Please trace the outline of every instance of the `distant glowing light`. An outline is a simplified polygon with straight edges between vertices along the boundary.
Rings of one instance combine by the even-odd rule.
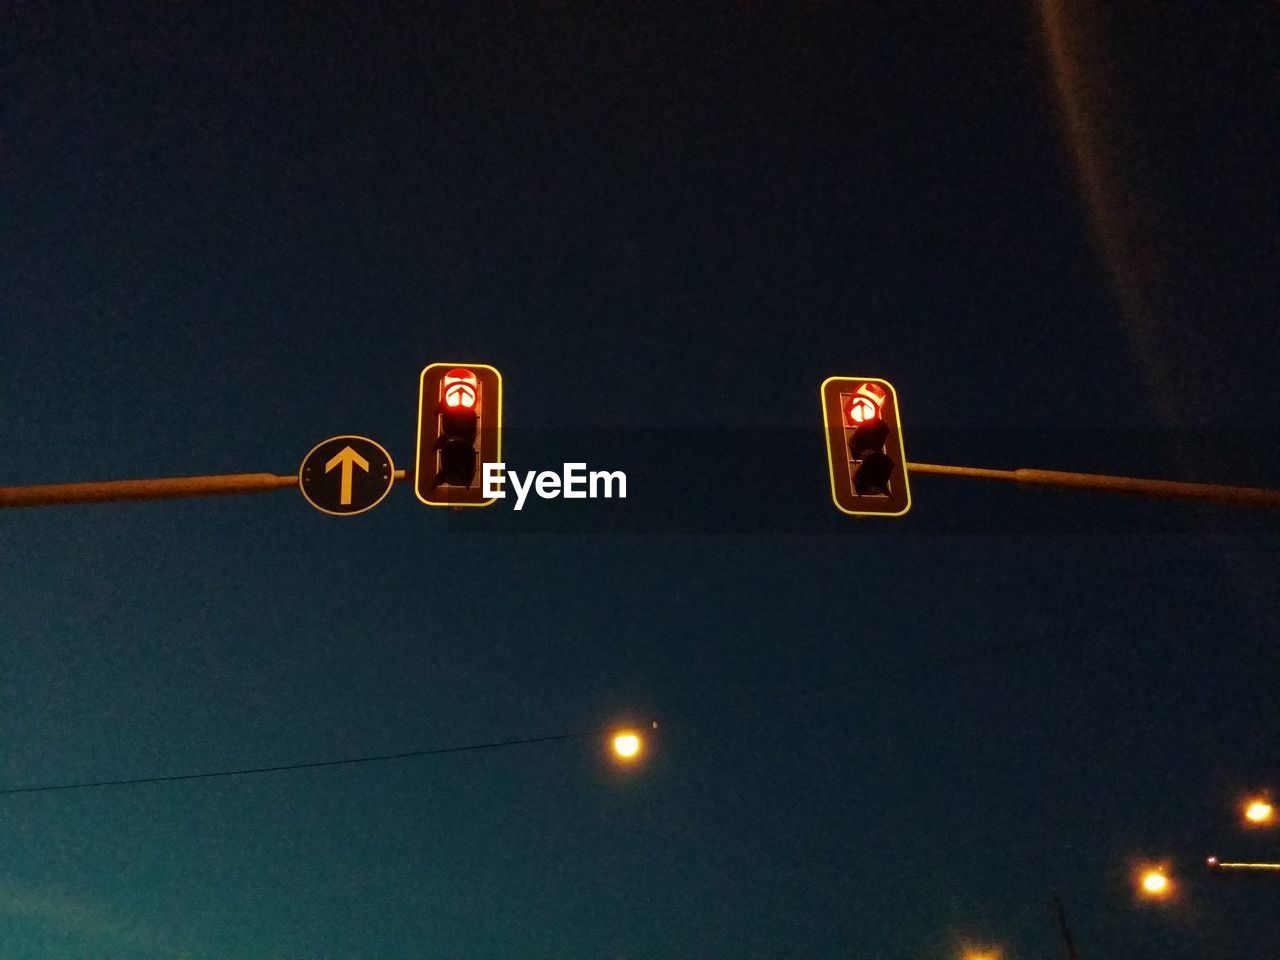
[[[1274,811],[1272,805],[1265,800],[1255,799],[1247,804],[1244,814],[1246,819],[1254,824],[1264,824],[1272,822],[1274,818]]]
[[[1164,897],[1170,892],[1171,886],[1169,878],[1162,868],[1146,870],[1143,874],[1141,880],[1141,886],[1144,893],[1152,897]]]
[[[642,745],[640,737],[634,733],[618,733],[613,739],[613,751],[620,758],[627,760],[635,759],[640,754]]]

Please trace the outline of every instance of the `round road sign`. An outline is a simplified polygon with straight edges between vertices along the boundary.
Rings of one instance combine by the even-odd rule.
[[[299,473],[299,488],[308,502],[323,513],[339,516],[355,515],[367,511],[380,503],[390,490],[394,480],[394,467],[389,452],[374,440],[358,436],[337,436],[323,441],[315,446],[303,460]]]

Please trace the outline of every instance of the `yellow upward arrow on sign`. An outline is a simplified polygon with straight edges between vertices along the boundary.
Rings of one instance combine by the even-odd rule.
[[[350,446],[346,446],[337,454],[328,461],[325,467],[326,474],[340,464],[342,465],[340,496],[340,505],[350,505],[352,501],[352,487],[353,467],[357,466],[365,472],[369,472],[369,463]]]

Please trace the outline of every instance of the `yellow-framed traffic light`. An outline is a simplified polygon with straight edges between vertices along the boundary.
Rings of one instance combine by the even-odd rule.
[[[502,406],[503,402],[502,376],[497,369],[486,364],[437,362],[424,367],[420,379],[419,416],[414,480],[415,496],[429,506],[482,507],[495,503],[495,498],[485,498],[482,485],[483,463],[501,463]]]
[[[911,499],[896,390],[888,381],[877,377],[833,376],[823,381],[820,391],[832,494],[836,507],[844,513],[856,516],[902,516],[910,509]]]

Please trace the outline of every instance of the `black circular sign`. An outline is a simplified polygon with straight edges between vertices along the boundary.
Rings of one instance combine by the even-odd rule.
[[[389,452],[374,440],[358,436],[338,436],[323,441],[314,447],[303,460],[299,473],[299,484],[302,494],[313,507],[327,514],[342,516],[358,514],[368,510],[380,503],[390,490],[394,480],[394,467]]]

